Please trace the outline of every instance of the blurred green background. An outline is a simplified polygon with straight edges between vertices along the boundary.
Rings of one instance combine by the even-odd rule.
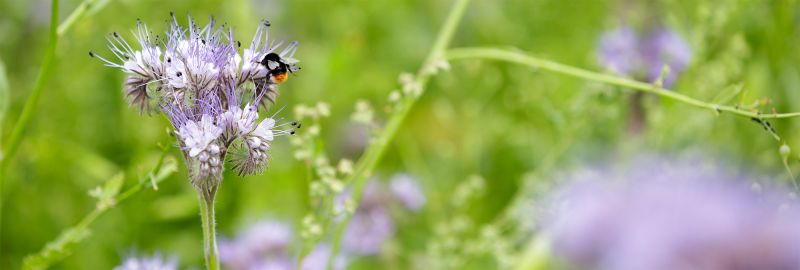
[[[332,116],[322,121],[322,135],[332,159],[358,159],[359,151],[347,148],[347,138],[355,132],[349,118],[358,99],[368,100],[382,113],[390,91],[398,88],[397,75],[418,70],[452,4],[448,1],[299,0],[295,1],[200,1],[110,0],[104,7],[90,12],[59,39],[54,70],[21,145],[4,181],[0,263],[1,269],[17,269],[26,254],[34,253],[93,209],[96,201],[86,193],[120,171],[126,172],[125,187],[130,186],[152,167],[160,151],[157,144],[172,143],[165,131],[170,125],[160,116],[143,116],[126,105],[121,89],[123,74],[87,56],[90,50],[106,55],[104,35],[116,31],[127,35],[138,17],[156,32],[162,32],[170,9],[184,20],[189,13],[204,24],[210,15],[233,26],[238,39],[249,41],[260,19],[267,18],[273,23],[270,34],[273,38],[301,41],[297,54],[302,70],[282,85],[277,107],[286,106],[286,116],[296,104],[326,102],[332,105]],[[363,260],[353,266],[366,268],[388,263],[403,269],[415,265],[413,253],[423,252],[434,227],[459,210],[479,225],[496,219],[518,193],[524,193],[524,175],[542,169],[543,160],[554,159],[553,170],[580,163],[642,153],[704,153],[743,168],[780,175],[779,180],[787,180],[777,151],[781,143],[749,119],[703,110],[665,99],[646,97],[647,129],[637,137],[626,132],[629,92],[616,87],[504,63],[470,60],[451,63],[452,69],[435,77],[379,165],[378,179],[403,171],[415,176],[424,188],[429,201],[424,211],[400,227],[397,241],[406,251],[399,261],[382,257]],[[731,103],[749,104],[766,96],[772,100],[760,110],[800,111],[800,8],[795,1],[638,1],[472,0],[454,38],[452,47],[471,46],[512,47],[548,59],[597,71],[596,48],[600,34],[621,24],[621,10],[637,15],[626,18],[633,26],[653,18],[683,34],[693,49],[693,60],[673,89],[708,102],[733,84],[742,83],[745,91]],[[178,255],[183,266],[202,265],[202,242],[197,202],[180,160],[179,172],[160,184],[158,191],[144,190],[102,216],[92,226],[92,234],[53,269],[110,269],[132,250]],[[263,175],[242,178],[228,172],[217,200],[218,233],[227,237],[253,221],[269,216],[298,224],[307,211],[303,198],[307,169],[303,163],[294,159],[289,141],[282,138],[273,143],[271,168]],[[10,87],[10,107],[2,132],[4,142],[34,84],[47,41],[50,1],[0,1],[0,56],[7,69]],[[485,190],[479,201],[464,209],[450,209],[446,205],[454,187],[472,174],[486,178]],[[794,149],[800,149],[799,120],[772,121],[780,136]],[[81,3],[75,0],[65,0],[59,7],[62,20]],[[797,154],[793,154],[789,165],[798,171]],[[494,268],[490,262],[467,265]],[[175,149],[169,155],[180,157]]]

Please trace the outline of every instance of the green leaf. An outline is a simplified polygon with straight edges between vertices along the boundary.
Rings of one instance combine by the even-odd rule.
[[[115,196],[120,192],[122,185],[124,181],[124,174],[120,172],[104,183],[103,187],[97,187],[89,191],[89,195],[94,198],[98,199],[97,207],[101,209],[107,208],[113,206],[115,203]]]
[[[149,177],[150,182],[150,186],[157,190],[157,184],[161,182],[167,178],[178,170],[177,162],[172,158],[167,158],[161,166],[158,172],[150,172]]]
[[[743,84],[739,83],[737,84],[731,85],[722,91],[715,97],[713,98],[711,103],[724,105],[731,101],[737,96],[742,93],[743,88]]]

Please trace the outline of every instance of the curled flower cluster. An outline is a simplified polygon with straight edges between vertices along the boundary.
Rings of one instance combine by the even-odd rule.
[[[265,108],[277,98],[277,85],[286,80],[288,74],[299,69],[293,56],[298,42],[292,42],[285,46],[283,42],[270,41],[267,32],[270,23],[265,21],[259,26],[249,47],[239,53],[240,42],[234,39],[232,29],[224,25],[217,27],[213,18],[207,26],[201,28],[190,18],[188,28],[181,27],[173,14],[170,25],[164,36],[155,35],[140,21],[134,35],[137,42],[129,43],[116,32],[108,36],[108,47],[118,61],[110,60],[93,53],[89,55],[101,59],[107,66],[122,69],[126,74],[124,91],[131,105],[146,113],[160,111],[167,115],[172,124],[189,167],[192,182],[197,188],[212,189],[219,183],[226,154],[232,153],[233,168],[240,175],[248,175],[261,172],[266,166],[269,158],[268,151],[274,136],[293,133],[294,127],[284,130],[275,130],[285,124],[277,124],[273,115],[258,122],[260,108]]]
[[[670,72],[663,80],[663,85],[669,88],[677,79],[677,75],[687,68],[692,56],[691,48],[683,38],[676,32],[667,28],[659,28],[649,32],[640,37],[631,27],[623,26],[603,33],[600,40],[598,50],[598,62],[607,69],[616,73],[632,76],[650,81],[655,81],[661,76],[662,70],[665,65],[670,68]]]
[[[573,181],[553,198],[555,210],[545,223],[545,228],[552,236],[555,254],[585,269],[800,269],[800,233],[797,229],[800,225],[800,213],[794,203],[785,196],[786,192],[756,190],[741,178],[704,165],[659,161],[635,164],[634,169],[619,173],[608,170],[585,170],[574,173],[567,179]]]

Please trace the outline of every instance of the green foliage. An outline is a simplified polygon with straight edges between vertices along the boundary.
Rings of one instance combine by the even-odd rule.
[[[119,196],[125,178],[123,173],[118,173],[104,183],[102,187],[99,186],[89,191],[89,195],[97,200],[97,206],[85,217],[76,226],[66,229],[53,241],[46,244],[42,251],[28,256],[23,260],[22,269],[28,270],[45,269],[73,253],[79,243],[88,237],[91,233],[90,225],[102,214],[110,208],[114,207],[116,203],[126,199],[138,191],[147,184],[152,184],[154,187],[157,183],[166,179],[172,174],[177,171],[177,164],[173,158],[164,159],[167,153],[165,150],[154,168],[148,173],[146,178],[151,181],[140,181],[136,184],[125,191]]]
[[[303,68],[282,85],[277,105],[269,110],[288,120],[302,120],[304,126],[295,138],[276,138],[268,171],[263,175],[240,178],[228,172],[217,197],[218,234],[225,239],[259,218],[268,217],[293,222],[296,234],[314,233],[313,242],[331,241],[338,229],[330,222],[344,213],[334,213],[332,194],[403,171],[417,177],[429,200],[422,212],[401,218],[386,255],[355,259],[353,268],[427,268],[440,251],[464,269],[490,269],[505,266],[527,269],[553,266],[543,240],[532,236],[524,223],[535,223],[531,201],[550,188],[555,174],[583,163],[642,153],[675,153],[700,152],[788,184],[800,165],[796,154],[782,155],[781,144],[798,150],[800,121],[777,113],[800,111],[800,57],[796,2],[656,0],[634,5],[629,1],[583,1],[533,0],[471,1],[458,25],[446,34],[438,34],[452,8],[452,1],[270,1],[86,1],[62,2],[60,10],[73,13],[51,23],[51,9],[31,1],[0,2],[0,80],[0,132],[7,152],[5,178],[1,180],[3,209],[0,230],[0,269],[110,269],[131,249],[178,256],[183,268],[201,268],[203,255],[196,198],[177,157],[176,142],[156,150],[155,143],[170,140],[169,125],[161,116],[141,116],[125,104],[120,72],[106,68],[85,53],[104,49],[104,35],[114,31],[127,35],[138,17],[159,34],[171,9],[184,21],[188,13],[202,22],[210,15],[233,26],[237,36],[249,37],[261,17],[272,21],[271,38],[301,41],[297,56]],[[647,83],[606,73],[597,63],[596,46],[601,32],[616,27],[627,12],[638,29],[655,20],[678,30],[690,42],[694,55],[691,65],[669,91]],[[649,92],[643,99],[647,128],[635,137],[626,132],[631,90]],[[482,177],[481,195],[460,206],[452,205],[474,174]],[[327,103],[326,117],[297,119],[291,113],[300,104],[314,104]],[[370,146],[354,146],[350,141],[364,125]],[[450,249],[453,237],[471,250]],[[353,160],[351,168],[339,169],[340,160]]]

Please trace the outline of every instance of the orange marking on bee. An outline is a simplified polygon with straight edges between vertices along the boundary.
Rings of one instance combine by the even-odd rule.
[[[273,80],[276,82],[274,83],[280,84],[284,82],[288,77],[288,73],[284,72],[282,73],[273,74]]]

